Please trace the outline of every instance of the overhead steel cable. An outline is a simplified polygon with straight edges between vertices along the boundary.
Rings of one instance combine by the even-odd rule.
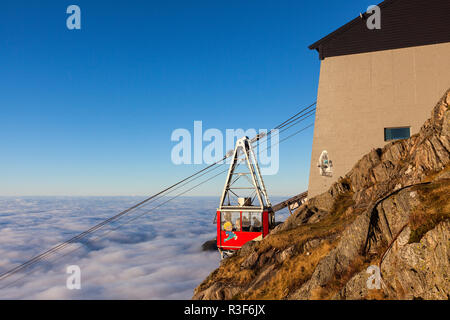
[[[312,115],[316,110],[316,108],[310,109],[318,103],[316,102],[315,102],[308,106],[309,107],[304,108],[299,112],[292,116],[288,119],[282,123],[272,129],[266,134],[259,139],[258,138],[258,143],[261,143],[261,141],[268,140],[269,136],[273,134],[273,132],[277,130],[278,134],[279,134],[287,130],[293,126],[296,125]]]
[[[275,136],[279,135],[284,132],[297,125],[301,122],[309,118],[315,114],[313,112],[317,109],[313,109],[307,112],[304,116],[296,118],[296,120],[299,119],[299,120],[292,123],[288,126],[283,128],[275,133]],[[259,145],[266,140],[268,140],[269,134],[258,141]],[[274,128],[271,133],[271,137],[274,137],[274,132],[273,134]]]
[[[304,127],[301,129],[286,137],[282,139],[276,143],[268,146],[264,149],[260,151],[262,152],[270,148],[287,140],[311,127],[315,124],[313,123],[312,123],[305,127]]]
[[[102,228],[108,224],[116,221],[133,210],[142,206],[152,200],[162,195],[186,182],[191,182],[193,178],[204,172],[227,159],[231,155],[227,153],[222,159],[215,162],[202,169],[155,194],[149,197],[129,208],[120,212],[112,217],[105,220],[85,231],[63,242],[40,254],[4,273],[0,274],[0,281],[1,281],[18,272],[36,263],[50,255],[51,255],[58,251],[63,249],[69,245],[78,241]],[[271,130],[265,135],[266,138],[276,129],[282,128],[301,117],[301,114],[315,104],[315,103],[305,108]],[[258,137],[255,142],[259,141]]]
[[[317,104],[317,102],[313,103],[307,107],[303,108],[303,109],[286,120],[272,129],[268,132],[263,134],[259,134],[255,137],[252,140],[252,144],[255,142],[261,142],[265,137],[266,141],[270,135],[276,130],[282,129],[283,128],[293,122],[299,119],[300,119],[307,114],[316,110],[315,108],[311,110],[307,111],[309,109]],[[298,123],[297,121],[296,124]],[[291,127],[290,125],[289,128]]]
[[[313,103],[307,107],[303,109],[285,121],[279,125],[274,128],[276,129],[280,129],[285,126],[291,122],[295,120],[294,118],[300,115],[304,112],[317,104],[317,102],[315,102]]]
[[[279,132],[280,133],[284,132],[292,127],[309,118],[314,115],[314,113],[316,109],[313,109],[311,110],[299,119],[296,121],[292,123],[288,126],[287,127],[283,127]]]

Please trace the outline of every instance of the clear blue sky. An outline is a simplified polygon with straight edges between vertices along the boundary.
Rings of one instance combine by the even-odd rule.
[[[148,195],[203,167],[199,165],[177,166],[171,163],[170,152],[175,143],[170,141],[171,132],[177,128],[193,129],[193,120],[202,120],[204,128],[257,128],[271,128],[299,109],[316,100],[320,63],[317,53],[308,49],[309,45],[366,10],[368,6],[378,2],[361,0],[341,1],[223,1],[215,0],[195,1],[117,1],[9,1],[1,3],[0,21],[0,195]],[[271,195],[291,195],[307,189],[313,129],[280,145],[280,172],[265,179]],[[66,8],[73,3],[81,7],[82,30],[66,29]],[[224,178],[192,194],[216,195],[223,186]]]

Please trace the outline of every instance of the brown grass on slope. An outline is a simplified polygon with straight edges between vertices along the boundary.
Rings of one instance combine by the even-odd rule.
[[[441,222],[450,219],[450,203],[449,199],[450,191],[450,179],[443,179],[432,184],[419,187],[416,190],[420,200],[420,204],[414,210],[410,216],[409,222],[411,229],[409,243],[419,242],[425,233],[432,229]]]

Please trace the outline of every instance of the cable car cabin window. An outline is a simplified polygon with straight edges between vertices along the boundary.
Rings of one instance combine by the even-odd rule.
[[[229,225],[230,223],[232,227],[232,231],[241,231],[240,214],[240,212],[222,212],[221,217],[221,230],[225,231],[229,231],[225,229],[225,224]]]
[[[262,232],[262,218],[261,213],[242,212],[242,231],[247,232]]]
[[[410,138],[410,127],[399,127],[397,128],[385,128],[384,131],[384,140],[386,141],[402,139],[406,139]]]
[[[253,232],[262,232],[262,220],[261,213],[253,213],[252,216],[251,222],[251,226],[250,231]]]

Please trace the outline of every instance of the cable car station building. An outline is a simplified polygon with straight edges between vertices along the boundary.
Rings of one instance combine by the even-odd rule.
[[[367,24],[370,14],[363,14],[310,46],[309,48],[318,52],[321,63],[308,192],[308,197],[312,197],[326,191],[340,176],[344,176],[361,157],[375,148],[381,147],[391,140],[407,138],[417,133],[424,122],[429,116],[431,109],[450,86],[450,0],[387,0],[378,5],[380,9],[381,29],[370,29]]]

